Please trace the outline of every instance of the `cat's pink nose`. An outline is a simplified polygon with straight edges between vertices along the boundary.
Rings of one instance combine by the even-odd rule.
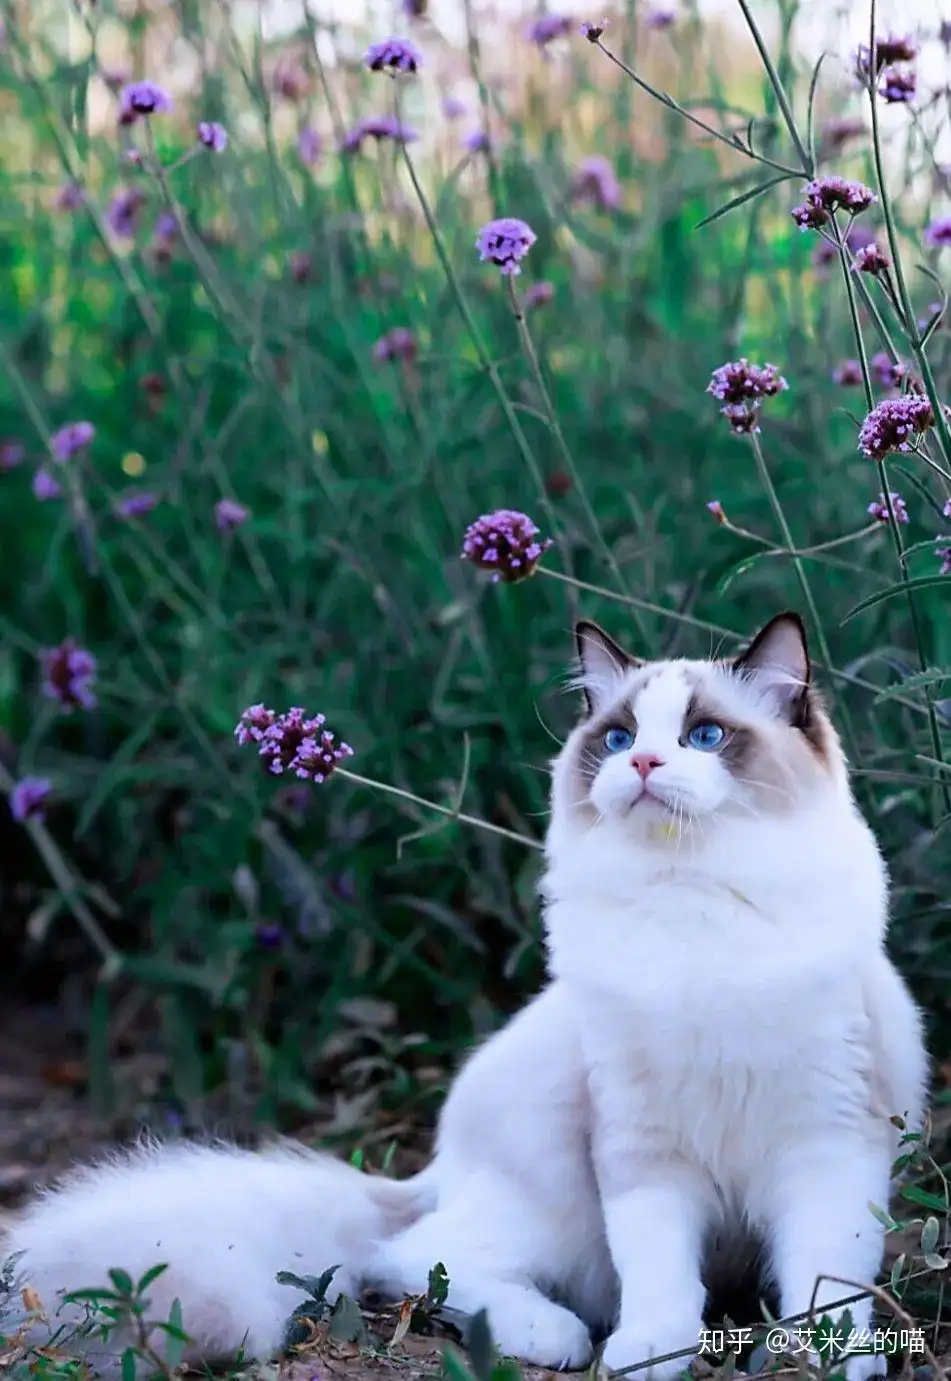
[[[664,765],[664,760],[656,755],[645,753],[634,753],[631,758],[631,764],[638,772],[645,781],[653,770]]]

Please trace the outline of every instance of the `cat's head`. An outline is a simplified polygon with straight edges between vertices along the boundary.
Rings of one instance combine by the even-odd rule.
[[[845,763],[837,736],[814,688],[804,629],[798,615],[783,612],[764,627],[741,655],[731,660],[642,661],[626,652],[597,625],[584,621],[575,628],[581,670],[574,684],[583,692],[583,714],[554,764],[553,813],[563,819],[566,812],[591,824],[611,820],[656,833],[658,824],[783,815],[800,809],[810,800],[831,793],[850,799]]]

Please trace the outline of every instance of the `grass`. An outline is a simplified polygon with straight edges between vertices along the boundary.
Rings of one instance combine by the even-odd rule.
[[[470,42],[457,50],[424,19],[415,28],[426,66],[397,84],[351,60],[371,35],[323,25],[313,12],[281,38],[185,0],[154,16],[111,3],[77,6],[64,30],[52,8],[0,2],[8,44],[0,75],[0,433],[24,451],[0,477],[0,792],[31,775],[51,781],[45,821],[0,822],[15,869],[2,883],[3,923],[17,949],[17,982],[78,968],[85,989],[90,1096],[107,1116],[116,1109],[113,1070],[125,1042],[161,1050],[165,1068],[149,1116],[199,1122],[220,1089],[245,1124],[319,1122],[331,1082],[357,1111],[321,1132],[374,1154],[392,1129],[427,1127],[459,1053],[516,1007],[542,978],[536,893],[550,759],[574,712],[564,691],[575,616],[594,617],[644,656],[703,655],[735,647],[779,607],[799,607],[855,771],[856,792],[890,862],[894,887],[892,951],[929,1013],[938,1063],[948,1055],[950,974],[947,583],[934,542],[951,489],[946,255],[922,236],[942,208],[934,151],[945,129],[937,95],[892,107],[855,88],[841,61],[810,70],[798,54],[798,6],[749,7],[714,23],[688,5],[667,32],[619,12],[597,43],[574,35],[543,53],[464,6]],[[269,777],[232,736],[240,713],[254,702],[319,711],[356,756],[303,796]],[[884,279],[852,272],[844,219],[801,234],[788,213],[813,172],[861,178],[880,198],[863,216],[893,263]],[[555,542],[530,582],[494,586],[458,556],[468,523],[500,506],[525,510]],[[903,361],[935,418],[911,452],[870,459],[856,448],[862,418],[887,395],[874,356]],[[737,356],[776,363],[790,388],[763,405],[760,434],[734,436],[706,388],[714,369]],[[67,715],[41,693],[38,654],[70,637],[96,657],[96,709]],[[133,75],[181,82],[174,111],[119,130],[103,70],[125,65]],[[522,217],[538,234],[518,278],[507,281],[473,250],[478,229],[496,214]],[[571,193],[581,158],[609,155],[623,191],[620,207],[601,211]],[[424,136],[405,147],[384,139],[342,157],[335,146],[360,117],[398,114]],[[461,92],[489,151],[467,154],[437,97]],[[79,419],[95,426],[94,440],[63,466],[48,459],[53,434]],[[110,201],[121,187],[142,193],[133,236],[109,230]],[[373,346],[395,327],[413,332],[412,358],[378,361]],[[868,519],[867,504],[894,489],[907,505],[909,524]],[[196,121],[220,120],[231,137],[221,154],[195,145]],[[115,503],[146,489],[161,501],[138,519],[118,516]],[[867,133],[836,145],[831,116],[860,115]],[[294,147],[302,127],[321,134],[325,151],[314,167]],[[61,497],[39,501],[31,485],[42,467],[63,485]],[[215,504],[244,504],[248,520],[220,532]],[[524,312],[525,289],[550,282],[552,300]],[[85,189],[81,206],[54,208],[67,181]],[[831,379],[844,359],[858,361],[855,388]],[[171,210],[180,228],[170,239],[153,228]]]

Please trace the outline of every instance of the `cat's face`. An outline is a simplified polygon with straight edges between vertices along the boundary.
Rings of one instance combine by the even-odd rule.
[[[578,682],[584,692],[585,714],[565,745],[555,767],[556,803],[583,810],[593,822],[606,817],[630,822],[632,828],[729,816],[781,815],[797,809],[817,790],[848,789],[839,741],[811,686],[810,667],[802,625],[797,615],[782,614],[765,627],[742,656],[733,661],[692,661],[640,662],[627,654],[593,623],[579,623],[576,633],[582,669]]]

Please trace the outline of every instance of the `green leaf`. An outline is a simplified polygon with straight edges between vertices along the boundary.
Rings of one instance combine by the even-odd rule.
[[[901,1277],[906,1261],[906,1254],[902,1253],[893,1263],[890,1273],[889,1282],[891,1290],[900,1298],[899,1287],[901,1281]]]
[[[842,626],[860,613],[887,601],[898,595],[941,585],[951,591],[951,577],[939,575],[916,578],[887,587],[864,600],[850,610],[840,622]]]
[[[782,173],[756,186],[745,191],[732,199],[709,216],[700,221],[693,229],[698,230],[720,219],[747,202],[769,191],[779,185],[790,180],[795,175],[786,173]]]
[[[920,1241],[922,1253],[925,1257],[935,1252],[939,1240],[940,1228],[936,1217],[929,1215],[922,1226]]]
[[[188,1338],[184,1330],[181,1301],[176,1297],[173,1301],[169,1312],[168,1327],[165,1331],[166,1335],[165,1353],[170,1370],[174,1370],[181,1364]]]
[[[948,1201],[913,1184],[904,1186],[901,1190],[901,1196],[909,1202],[928,1208],[947,1216],[949,1210]]]
[[[770,551],[760,551],[742,559],[723,575],[716,586],[718,594],[724,594],[738,577],[744,574],[763,559],[771,555]]]
[[[364,1344],[368,1339],[367,1327],[361,1311],[356,1301],[346,1295],[340,1294],[332,1313],[328,1329],[329,1335],[337,1341]]]
[[[117,1269],[110,1269],[108,1273],[110,1279],[118,1292],[125,1295],[132,1295],[134,1292],[133,1280],[129,1274],[123,1270]]]
[[[121,1377],[122,1381],[135,1381],[137,1357],[134,1347],[129,1346],[123,1351],[121,1359]]]
[[[904,694],[908,691],[919,689],[951,679],[951,669],[934,668],[910,675],[899,682],[884,689],[875,696],[874,703],[879,703]]]
[[[286,1271],[279,1271],[276,1275],[277,1282],[284,1285],[288,1285],[303,1291],[319,1303],[325,1303],[326,1292],[335,1274],[341,1268],[339,1263],[323,1271],[319,1277],[307,1276],[299,1276],[292,1272]]]
[[[930,1269],[938,1271],[947,1269],[949,1263],[946,1259],[935,1253],[926,1253],[924,1256],[925,1263]]]
[[[472,1370],[478,1381],[492,1381],[492,1374],[496,1355],[496,1351],[489,1326],[486,1309],[480,1309],[471,1319],[466,1334],[465,1344]]]
[[[429,1272],[425,1305],[427,1309],[438,1309],[445,1303],[448,1296],[449,1286],[449,1278],[445,1267],[442,1262],[437,1262]]]
[[[868,1206],[873,1215],[887,1230],[892,1231],[896,1230],[899,1225],[891,1216],[888,1212],[871,1201]]]

